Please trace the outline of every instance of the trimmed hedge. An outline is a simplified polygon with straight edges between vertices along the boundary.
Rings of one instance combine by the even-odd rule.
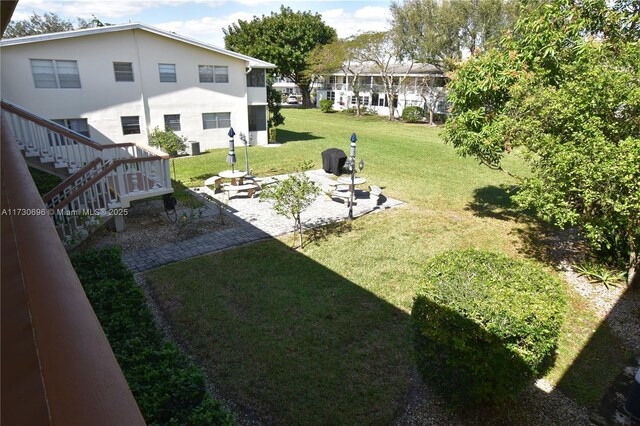
[[[332,111],[333,109],[333,101],[329,99],[325,99],[320,101],[320,108],[321,112],[328,113]]]
[[[417,106],[408,106],[403,109],[402,116],[402,120],[409,123],[415,123],[423,120],[424,116],[424,111],[421,107]]]
[[[455,403],[497,403],[513,398],[536,377],[542,375],[551,364],[566,307],[566,297],[562,283],[534,263],[512,259],[502,254],[472,250],[446,252],[432,259],[426,266],[422,285],[414,301],[412,319],[418,368],[422,375],[441,390],[443,395]]]
[[[72,263],[106,335],[147,424],[176,425],[180,424],[199,425],[234,425],[234,417],[206,392],[206,378],[203,370],[193,364],[189,358],[179,350],[175,344],[166,341],[156,326],[142,290],[137,286],[132,275],[121,262],[119,248],[86,252],[72,257]]]

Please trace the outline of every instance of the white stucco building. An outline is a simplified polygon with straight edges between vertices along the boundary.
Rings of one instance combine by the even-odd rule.
[[[427,64],[414,64],[410,67],[406,65],[393,66],[394,80],[394,85],[397,90],[398,96],[396,107],[396,113],[399,117],[406,106],[417,106],[424,107],[425,101],[433,107],[435,114],[448,115],[448,106],[445,85],[447,78],[437,67]],[[338,110],[343,110],[347,108],[355,108],[356,102],[354,94],[354,74],[338,71],[333,74],[318,76],[311,86],[312,96],[318,103],[322,100],[329,99],[333,101],[333,109]],[[371,64],[357,64],[350,67],[358,74],[357,81],[361,106],[384,116],[389,115],[389,100],[386,94],[380,71]],[[300,90],[296,84],[285,78],[279,76],[273,86],[284,94],[300,95]]]
[[[202,149],[227,146],[229,126],[237,133],[246,133],[252,145],[268,144],[267,127],[266,70],[276,67],[272,64],[145,25],[135,23],[3,40],[0,44],[1,66],[1,97],[37,114],[56,121],[101,143],[133,142],[142,145],[147,144],[147,134],[156,127],[168,127],[192,141],[199,141]]]

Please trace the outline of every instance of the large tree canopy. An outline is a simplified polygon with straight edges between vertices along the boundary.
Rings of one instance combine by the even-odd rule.
[[[392,27],[394,41],[405,55],[418,62],[424,62],[450,69],[452,63],[462,57],[464,50],[471,53],[491,40],[496,40],[504,30],[512,26],[518,13],[518,2],[511,0],[406,0],[402,3],[392,2],[391,9],[393,18]]]
[[[336,31],[324,23],[320,15],[309,12],[295,12],[290,8],[282,6],[279,12],[272,12],[270,16],[255,17],[250,21],[240,20],[223,30],[225,35],[225,45],[227,49],[261,59],[275,64],[279,75],[289,78],[301,88],[303,96],[303,105],[307,107],[311,106],[309,88],[312,76],[310,72],[310,54],[316,46],[330,43],[336,39]]]
[[[608,2],[604,0],[558,0],[542,5],[532,14],[520,19],[511,35],[502,40],[499,47],[469,60],[453,77],[449,87],[449,99],[454,104],[452,117],[446,125],[445,138],[462,155],[474,156],[490,168],[502,168],[502,158],[516,147],[522,150],[531,167],[531,175],[521,179],[522,186],[515,200],[524,207],[533,207],[544,218],[561,226],[579,225],[595,249],[627,264],[630,284],[639,282],[640,215],[640,4],[629,1]]]
[[[56,13],[46,13],[41,16],[34,12],[28,19],[17,21],[13,21],[8,25],[4,34],[4,38],[13,38],[34,35],[68,31],[76,29],[99,27],[112,24],[104,24],[99,19],[94,16],[91,20],[80,18],[76,18],[77,26],[72,21],[61,18]]]

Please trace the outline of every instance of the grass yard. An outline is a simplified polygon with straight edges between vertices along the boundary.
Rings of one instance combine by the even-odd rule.
[[[314,231],[314,239],[302,252],[288,249],[289,239],[269,241],[161,267],[146,274],[158,300],[178,336],[207,369],[221,393],[269,423],[324,424],[379,424],[391,422],[403,409],[414,370],[409,324],[411,306],[424,262],[443,250],[472,247],[502,251],[512,256],[523,256],[540,248],[526,246],[539,229],[529,217],[514,211],[506,192],[513,183],[505,174],[487,169],[472,160],[458,157],[451,147],[443,144],[437,127],[391,123],[377,117],[356,118],[342,114],[323,114],[316,110],[285,109],[286,125],[278,131],[278,139],[285,143],[279,148],[250,147],[250,168],[259,176],[290,172],[303,160],[313,160],[319,169],[323,150],[335,146],[349,153],[349,136],[355,131],[358,137],[357,157],[366,160],[363,175],[370,183],[384,188],[384,194],[408,202],[407,206]],[[599,333],[599,346],[607,356],[594,357],[592,369],[586,368],[569,381],[565,373],[599,323],[578,295],[571,295],[570,321],[564,331],[556,366],[547,376],[555,383],[562,378],[563,389],[585,404],[596,404],[625,357],[610,332]],[[199,156],[176,159],[177,179],[187,186],[201,185],[203,180],[227,168],[225,148]],[[583,393],[585,383],[596,368],[603,380]],[[522,173],[523,164],[512,158],[505,165]],[[237,147],[238,167],[244,168],[244,148]]]

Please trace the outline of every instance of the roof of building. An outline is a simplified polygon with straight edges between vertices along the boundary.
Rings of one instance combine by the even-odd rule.
[[[128,23],[101,27],[45,34],[9,39],[3,39],[0,43],[2,47],[64,39],[99,34],[138,29],[169,38],[228,56],[247,61],[250,67],[259,68],[267,68],[271,69],[276,67],[274,64],[234,52],[199,41],[141,23]]]

